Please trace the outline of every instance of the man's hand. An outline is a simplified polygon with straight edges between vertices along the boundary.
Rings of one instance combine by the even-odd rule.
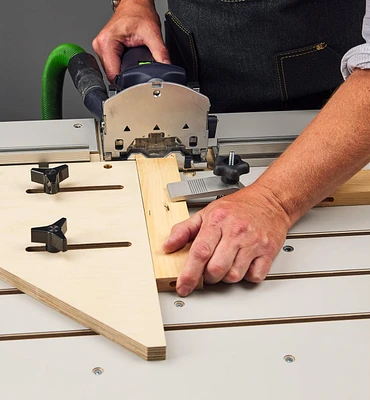
[[[177,280],[177,291],[180,296],[187,296],[194,290],[203,274],[206,283],[212,284],[221,281],[229,283],[234,283],[244,279],[257,283],[262,281],[266,276],[274,259],[284,243],[290,224],[290,219],[278,202],[269,193],[265,188],[257,188],[252,185],[238,192],[215,201],[186,221],[174,226],[170,237],[163,246],[164,252],[171,253],[181,248],[190,241],[194,239],[182,273]]]
[[[124,47],[134,47],[144,45],[148,47],[157,62],[170,63],[169,55],[162,38],[159,18],[156,12],[153,0],[121,0],[121,1],[113,17],[94,40],[92,45],[94,50],[99,57],[105,70],[108,79],[111,83],[120,71],[121,59]]]

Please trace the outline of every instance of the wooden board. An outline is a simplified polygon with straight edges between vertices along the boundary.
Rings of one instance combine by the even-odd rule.
[[[160,291],[174,291],[176,287],[176,280],[183,268],[190,246],[188,245],[179,251],[172,254],[165,254],[162,249],[162,245],[168,237],[172,227],[176,224],[189,218],[189,213],[185,201],[172,203],[169,197],[166,185],[172,182],[176,182],[180,181],[177,162],[175,156],[170,156],[166,158],[148,158],[138,155],[136,159],[141,188],[153,262],[158,289]],[[202,288],[203,282],[199,282],[198,288]]]
[[[0,177],[2,188],[0,195],[0,279],[59,311],[85,326],[107,337],[148,360],[165,359],[166,346],[158,296],[148,240],[136,166],[134,162],[115,163],[109,168],[104,168],[104,163],[69,164],[70,177],[62,183],[63,187],[102,185],[123,185],[122,190],[64,192],[53,195],[25,193],[27,189],[34,189],[41,186],[30,182],[30,166],[0,167]],[[30,242],[30,229],[34,227],[52,224],[62,217],[67,217],[68,230],[66,234],[69,245],[80,243],[131,242],[131,247],[111,248],[102,248],[90,250],[69,250],[63,253],[27,252],[26,247],[35,245]]]
[[[326,200],[318,204],[318,206],[340,206],[363,205],[370,205],[370,170],[361,170],[348,181],[339,188],[332,196],[328,196]]]

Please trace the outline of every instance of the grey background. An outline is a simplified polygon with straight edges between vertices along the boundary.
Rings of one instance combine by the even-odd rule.
[[[74,43],[79,45],[89,52],[93,53],[91,42],[112,15],[110,0],[16,0],[3,0],[0,15],[0,121],[25,120],[34,120],[41,119],[41,78],[44,65],[49,53],[58,45],[64,43]],[[74,118],[91,117],[83,105],[82,101],[69,76],[66,75],[64,91],[64,118]],[[165,0],[158,0],[156,4],[159,14],[164,15],[167,6]]]

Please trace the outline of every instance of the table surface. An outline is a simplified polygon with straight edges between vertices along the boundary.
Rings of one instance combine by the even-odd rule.
[[[280,279],[270,279],[258,285],[242,283],[232,285],[220,284],[208,287],[182,300],[174,293],[159,293],[167,344],[167,360],[154,362],[145,361],[102,336],[89,336],[86,328],[23,294],[0,295],[0,396],[4,399],[54,399],[90,400],[119,398],[136,399],[223,399],[227,398],[280,399],[331,399],[342,400],[370,398],[370,386],[368,380],[370,369],[370,236],[335,237],[286,240],[286,244],[293,246],[295,251],[288,253],[282,250],[274,262],[270,275],[279,274]],[[295,233],[326,232],[370,229],[370,205],[313,209],[290,230]],[[39,332],[38,339],[22,339],[22,334]],[[248,183],[264,170],[256,169],[246,179]],[[42,336],[56,331],[60,337],[52,338]],[[87,336],[71,337],[73,331],[78,331]],[[0,282],[0,291],[10,287]]]

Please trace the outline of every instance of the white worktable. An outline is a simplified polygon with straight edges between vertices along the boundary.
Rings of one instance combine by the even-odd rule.
[[[0,295],[0,399],[76,400],[127,399],[141,400],[152,399],[208,399],[217,400],[245,398],[262,400],[273,399],[293,400],[332,399],[339,400],[370,399],[370,236],[352,236],[286,240],[286,244],[293,246],[295,251],[289,253],[281,251],[274,263],[270,274],[287,274],[286,279],[268,280],[258,285],[246,284],[208,286],[183,300],[174,293],[159,294],[167,342],[167,361],[147,362],[103,337],[93,336],[83,327],[66,317],[23,294]],[[359,230],[370,230],[370,206],[313,209],[290,231],[296,233]],[[57,331],[60,337],[1,341],[6,335],[36,333],[41,335]],[[302,277],[292,278],[291,274],[307,273],[311,271],[319,272],[319,277]],[[252,180],[263,170],[255,169],[246,181]],[[101,375],[95,375],[92,371],[97,367],[104,370]],[[87,336],[67,337],[77,331]],[[286,356],[293,356],[296,361],[289,363]],[[0,282],[0,290],[10,287]]]

